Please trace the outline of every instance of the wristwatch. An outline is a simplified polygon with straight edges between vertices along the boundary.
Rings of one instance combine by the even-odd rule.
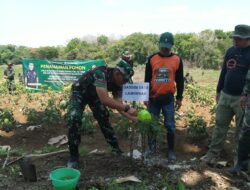
[[[130,108],[130,106],[128,105],[126,105],[124,111],[124,112],[128,112]]]

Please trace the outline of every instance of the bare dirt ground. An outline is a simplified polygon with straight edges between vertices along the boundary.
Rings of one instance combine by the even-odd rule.
[[[97,125],[97,130],[94,135],[86,136],[82,136],[82,146],[88,147],[89,150],[93,150],[106,151],[106,153],[100,154],[92,154],[81,156],[80,163],[81,178],[78,185],[79,189],[88,189],[94,186],[99,189],[103,189],[115,179],[119,177],[124,177],[133,175],[140,179],[147,189],[163,189],[163,180],[175,185],[180,178],[185,184],[187,189],[201,190],[230,189],[233,187],[244,190],[249,189],[246,180],[240,176],[230,176],[227,172],[228,167],[233,164],[233,155],[232,151],[233,143],[233,133],[229,133],[222,156],[222,160],[228,161],[228,166],[220,168],[216,167],[210,167],[200,162],[199,159],[207,150],[210,138],[202,140],[193,140],[187,136],[185,122],[181,119],[176,121],[176,126],[177,130],[176,137],[176,148],[177,160],[175,164],[166,162],[163,164],[150,165],[143,163],[139,160],[133,160],[131,161],[129,157],[112,155],[108,151],[108,146],[102,134]],[[20,169],[17,162],[10,166],[0,172],[0,189],[13,190],[48,190],[53,188],[49,179],[49,173],[56,168],[65,166],[69,157],[68,153],[58,155],[40,159],[34,162],[37,172],[38,182],[26,182],[20,173]],[[0,145],[9,145],[13,148],[23,150],[26,154],[41,149],[46,146],[50,138],[60,135],[67,134],[67,129],[64,122],[49,128],[42,127],[33,131],[26,131],[27,124],[25,116],[16,109],[14,113],[15,118],[23,127],[14,129],[14,131],[5,135],[0,136]],[[209,123],[210,117],[209,111],[206,107],[196,106],[195,111],[204,117]],[[163,140],[159,148],[159,157],[166,158],[167,150],[166,140]],[[129,153],[129,141],[119,136],[119,140],[122,149],[125,153]],[[2,98],[0,107],[8,107],[12,105],[8,98]],[[185,100],[182,108],[178,113],[185,113],[190,102]],[[131,186],[136,188],[136,184],[130,182],[123,185],[129,189]],[[39,102],[26,103],[26,106],[36,107]],[[20,98],[18,106],[25,104],[25,98]],[[2,166],[5,160],[5,156],[0,156],[0,166]],[[11,161],[19,156],[11,155]],[[211,137],[212,128],[210,126],[209,131]],[[61,149],[67,149],[66,144]],[[39,97],[39,94],[34,95]]]

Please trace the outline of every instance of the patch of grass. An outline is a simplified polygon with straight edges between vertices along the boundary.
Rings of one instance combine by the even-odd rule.
[[[15,149],[11,149],[10,154],[13,155],[19,156],[23,156],[25,153],[24,149],[20,148],[13,148]]]
[[[0,149],[0,156],[6,156],[8,152],[8,150],[4,149]]]
[[[109,185],[108,186],[106,189],[109,190],[123,190],[125,189],[118,184],[114,182]]]
[[[43,147],[43,148],[39,150],[36,150],[32,153],[37,154],[41,154],[53,152],[57,151],[62,150],[62,148],[51,145],[47,145]]]
[[[90,151],[90,149],[88,147],[84,146],[80,146],[79,149],[79,154],[82,156],[86,156]]]
[[[14,164],[12,165],[7,167],[6,166],[3,170],[1,166],[0,168],[0,173],[4,173],[2,174],[8,176],[13,176],[11,177],[15,176],[18,177],[20,172],[20,166],[18,164]]]
[[[219,78],[220,70],[206,70],[198,68],[184,68],[184,72],[186,73],[188,72],[193,77],[194,81],[198,83],[199,85],[204,86],[212,85],[214,88],[215,90],[217,83],[217,82]]]

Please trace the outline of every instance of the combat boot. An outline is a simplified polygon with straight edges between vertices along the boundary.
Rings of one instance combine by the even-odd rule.
[[[79,150],[78,145],[76,145],[70,144],[69,147],[70,154],[70,158],[67,164],[67,167],[71,168],[75,168],[75,169],[79,168]]]
[[[77,157],[71,156],[67,164],[67,167],[70,168],[78,169],[79,167],[79,157]]]
[[[215,153],[210,151],[208,151],[205,155],[200,158],[201,161],[207,163],[208,164],[212,164],[216,163],[216,161],[220,158],[219,153]]]
[[[123,152],[120,148],[118,142],[117,141],[115,142],[110,143],[111,147],[111,153],[117,155],[122,155],[123,153]]]
[[[168,160],[171,161],[175,161],[176,159],[176,157],[174,149],[174,143],[175,135],[172,133],[167,133],[168,150]]]

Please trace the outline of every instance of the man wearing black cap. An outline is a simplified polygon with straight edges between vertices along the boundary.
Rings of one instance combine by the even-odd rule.
[[[183,64],[181,58],[177,55],[171,52],[171,49],[174,44],[174,39],[172,33],[166,32],[161,34],[159,43],[160,51],[157,53],[150,56],[146,65],[145,74],[145,82],[150,82],[150,92],[149,97],[148,108],[151,113],[157,117],[159,117],[161,111],[163,112],[164,120],[164,125],[167,130],[168,154],[168,159],[172,161],[176,159],[174,148],[175,126],[174,116],[175,110],[175,105],[178,110],[181,107],[182,103],[184,84],[183,68]],[[156,149],[156,137],[153,131],[148,136],[149,154],[155,153]],[[177,94],[175,99],[174,96],[177,88]]]
[[[128,105],[124,105],[118,98],[122,89],[122,85],[129,81],[132,73],[132,67],[128,63],[124,61],[120,61],[115,68],[110,68],[105,66],[95,67],[91,70],[87,72],[75,82],[72,86],[71,95],[68,113],[68,120],[67,125],[69,129],[68,136],[69,141],[70,159],[68,163],[68,167],[78,168],[79,162],[79,152],[78,148],[80,143],[81,138],[79,129],[80,129],[83,113],[86,106],[88,104],[93,113],[94,116],[98,123],[105,138],[107,142],[111,147],[113,153],[121,154],[122,152],[119,147],[117,139],[115,135],[112,127],[109,120],[109,112],[106,106],[117,110],[129,119],[135,122],[137,121],[137,114],[136,110]],[[113,93],[114,99],[109,96],[109,91]]]
[[[233,47],[229,48],[226,53],[222,69],[220,75],[217,87],[217,93],[216,100],[217,104],[216,115],[216,120],[215,127],[213,131],[212,140],[210,144],[209,150],[206,155],[200,159],[208,163],[215,163],[219,157],[225,141],[231,120],[235,115],[236,124],[237,128],[236,130],[235,137],[236,143],[239,139],[239,132],[241,127],[240,122],[243,115],[243,111],[240,105],[240,100],[243,90],[245,84],[246,78],[247,73],[250,67],[250,26],[246,25],[237,25],[232,35],[233,43]]]

